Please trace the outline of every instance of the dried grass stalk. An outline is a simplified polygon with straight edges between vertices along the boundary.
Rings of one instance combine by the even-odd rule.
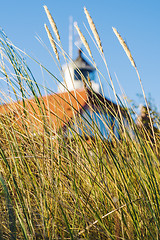
[[[87,85],[84,77],[81,73],[81,77],[84,87],[86,94],[87,92]]]
[[[112,27],[113,31],[117,37],[119,41],[127,55],[130,61],[134,68],[136,68],[136,65],[129,49],[126,43],[116,29],[117,28]]]
[[[54,20],[47,7],[48,6],[44,6],[45,11],[47,15],[49,21],[55,35],[58,41],[60,41],[60,37],[58,29]]]
[[[59,61],[59,56],[56,45],[51,33],[48,28],[46,24],[44,24],[48,37],[51,45],[55,54],[58,61]]]
[[[103,54],[103,50],[100,38],[95,25],[87,9],[85,8],[87,7],[84,7],[84,11],[85,13],[90,27],[95,39],[102,54]]]
[[[89,45],[87,41],[82,33],[79,28],[76,22],[74,25],[78,33],[83,44],[88,52],[88,54],[89,54],[91,58],[93,58],[92,55]]]
[[[89,87],[92,88],[92,85],[91,80],[89,74],[89,72],[87,78]]]

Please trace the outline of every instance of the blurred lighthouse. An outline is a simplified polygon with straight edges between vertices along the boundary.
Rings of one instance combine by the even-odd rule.
[[[61,83],[58,87],[58,92],[64,92],[66,91],[66,87],[69,91],[80,89],[83,89],[84,87],[83,83],[82,78],[85,78],[86,83],[89,76],[91,84],[93,90],[98,93],[100,93],[100,88],[99,84],[95,82],[95,75],[96,69],[92,66],[84,59],[82,55],[82,52],[79,48],[78,55],[78,56],[75,61],[71,61],[70,63],[64,64],[62,68],[65,81],[62,86]]]
[[[83,82],[85,81],[88,88],[90,84],[87,84],[87,80],[89,77],[91,85],[91,86],[93,90],[97,93],[100,93],[100,88],[99,84],[95,82],[95,75],[96,69],[87,62],[82,55],[81,46],[82,43],[78,35],[78,39],[75,43],[75,45],[79,48],[78,52],[78,56],[75,61],[72,61],[73,53],[73,30],[72,28],[73,24],[73,20],[72,16],[70,16],[69,21],[69,55],[71,60],[70,62],[63,65],[62,68],[63,72],[64,82],[58,86],[58,92],[60,93],[65,92],[68,90],[70,91],[75,90],[79,90],[84,88],[84,86]],[[83,77],[84,81],[81,81]]]

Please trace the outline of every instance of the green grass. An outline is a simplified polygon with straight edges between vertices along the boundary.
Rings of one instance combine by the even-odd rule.
[[[46,113],[41,96],[40,88],[29,68],[23,60],[19,53],[2,32],[0,42],[2,49],[3,63],[1,67],[1,72],[16,100],[23,99],[23,107],[19,115],[22,125],[17,122],[13,113],[0,115],[0,218],[1,222],[0,229],[0,239],[149,239],[158,240],[160,236],[160,191],[159,187],[160,181],[160,159],[159,152],[160,146],[159,131],[155,132],[155,140],[151,131],[144,128],[138,129],[132,118],[131,112],[124,99],[122,104],[125,109],[129,127],[124,125],[121,115],[116,113],[113,108],[112,112],[121,127],[119,131],[121,141],[112,134],[112,141],[104,140],[93,118],[90,125],[94,134],[94,140],[88,143],[84,137],[79,135],[76,129],[67,124],[67,131],[73,133],[66,139],[61,128],[56,134],[51,124],[50,120],[46,120]],[[31,117],[26,108],[25,99],[32,96],[40,110],[43,128],[38,134],[35,125],[29,126],[28,122]],[[86,124],[87,119],[81,118],[79,120],[82,131]],[[158,129],[160,121],[157,113],[155,121]],[[50,73],[45,67],[41,66],[53,79],[55,74]],[[103,122],[108,126],[107,119],[102,116]],[[131,135],[131,129],[134,133],[134,139]],[[109,125],[111,135],[113,130]],[[121,103],[116,96],[117,103]],[[111,90],[115,90],[112,85]],[[105,103],[103,107],[106,110]]]

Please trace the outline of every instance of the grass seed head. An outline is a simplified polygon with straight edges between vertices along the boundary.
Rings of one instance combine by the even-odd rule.
[[[80,30],[77,23],[75,21],[74,26],[76,29],[83,44],[88,52],[88,54],[89,54],[91,58],[93,58],[92,55],[89,45],[86,39]]]
[[[136,68],[136,65],[133,58],[131,53],[126,43],[116,29],[117,28],[112,27],[113,31],[117,37],[125,52],[134,68]]]
[[[59,56],[56,45],[51,33],[48,28],[46,24],[44,25],[49,39],[51,45],[55,54],[58,61],[59,61]]]
[[[100,38],[95,25],[87,9],[85,8],[87,7],[84,7],[84,11],[85,13],[90,27],[95,39],[102,54],[103,54],[103,50]]]
[[[58,29],[54,20],[47,7],[48,6],[44,6],[45,11],[47,15],[49,21],[55,35],[58,41],[60,41],[60,37]]]

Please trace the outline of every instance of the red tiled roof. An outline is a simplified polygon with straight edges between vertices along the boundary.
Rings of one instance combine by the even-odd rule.
[[[90,104],[94,105],[95,110],[101,109],[101,106],[105,107],[105,111],[109,111],[109,113],[113,114],[118,111],[117,109],[117,105],[110,101],[104,98],[99,94],[93,95],[89,89],[87,92],[83,89],[79,89],[81,90],[77,90],[69,92],[65,92],[57,94],[53,94],[42,97],[27,100],[23,101],[14,102],[6,104],[0,106],[0,115],[3,116],[9,114],[14,117],[14,121],[20,126],[22,126],[24,122],[29,129],[33,128],[33,130],[37,130],[41,132],[46,127],[51,129],[55,131],[59,129],[60,127],[64,127],[66,123],[68,123],[78,112],[80,113],[83,108],[88,105],[88,99]],[[25,103],[25,108],[24,106]]]
[[[76,115],[78,111],[79,113],[83,107],[87,104],[87,95],[85,89],[80,89],[82,90],[78,90],[74,91],[48,95],[41,98],[40,97],[36,100],[35,98],[33,99],[23,101],[8,103],[10,104],[5,104],[0,106],[0,112],[1,116],[5,114],[10,114],[15,116],[15,121],[17,121],[20,125],[23,121],[25,117],[25,124],[27,122],[30,127],[31,123],[33,125],[40,129],[44,123],[44,119],[46,121],[55,129],[62,127],[72,118],[75,113]],[[24,104],[25,102],[25,106],[24,108]],[[26,114],[26,119],[25,116]]]

